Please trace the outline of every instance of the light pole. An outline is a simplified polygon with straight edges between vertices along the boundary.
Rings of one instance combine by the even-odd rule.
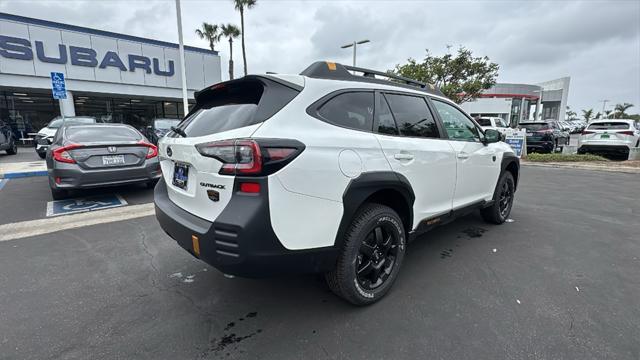
[[[182,89],[183,105],[183,111],[185,117],[188,112],[188,104],[186,78],[185,60],[183,40],[182,27],[181,11],[180,0],[175,0],[177,20],[178,33],[179,41],[179,51],[181,70]]]
[[[610,101],[611,100],[605,99],[599,101],[603,102],[602,112],[601,115],[604,119],[605,116],[605,109],[606,103]]]
[[[357,66],[356,65],[356,51],[357,45],[367,43],[371,41],[367,39],[364,40],[359,41],[355,41],[352,43],[341,46],[342,49],[346,48],[353,47],[353,67]]]

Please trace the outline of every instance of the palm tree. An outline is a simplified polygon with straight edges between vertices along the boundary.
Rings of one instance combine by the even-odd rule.
[[[220,32],[220,29],[218,25],[203,22],[201,29],[196,29],[195,32],[197,36],[201,39],[206,39],[209,43],[210,49],[215,52],[215,43],[219,42],[222,35]]]
[[[602,113],[598,112],[595,116],[594,119],[600,119],[602,117]]]
[[[593,109],[590,109],[586,110],[582,110],[583,116],[586,122],[589,123],[589,122],[593,116]]]
[[[229,42],[230,49],[229,66],[229,80],[234,79],[233,68],[233,39],[238,37],[241,33],[237,26],[230,24],[222,24],[221,26],[222,32],[222,36],[228,38]]]
[[[249,9],[256,5],[257,0],[234,0],[235,9],[240,12],[241,20],[241,37],[243,58],[244,68],[244,75],[247,76],[247,65],[245,43],[245,37],[244,14],[244,10]]]
[[[605,118],[610,118],[610,115],[612,111],[610,110],[605,110]]]
[[[629,103],[625,103],[623,104],[616,104],[615,107],[615,118],[627,118],[629,114],[626,114],[626,110],[634,106],[634,105]]]
[[[570,120],[574,118],[577,114],[572,109],[571,111],[570,106],[566,106],[566,118]]]

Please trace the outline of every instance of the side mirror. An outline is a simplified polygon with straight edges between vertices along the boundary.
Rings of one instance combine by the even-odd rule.
[[[494,129],[487,129],[484,134],[485,135],[484,139],[485,144],[494,143],[499,142],[501,139],[501,133],[498,131]]]

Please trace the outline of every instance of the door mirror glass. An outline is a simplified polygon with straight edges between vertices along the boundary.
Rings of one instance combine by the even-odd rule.
[[[484,134],[485,136],[485,143],[495,143],[500,141],[501,139],[501,134],[499,131],[492,129],[487,129]]]

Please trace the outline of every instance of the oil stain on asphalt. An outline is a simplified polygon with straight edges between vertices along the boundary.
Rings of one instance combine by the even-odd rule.
[[[470,227],[462,231],[464,233],[470,238],[475,238],[482,237],[483,235],[486,231],[487,230],[479,227]]]
[[[250,338],[258,334],[262,333],[263,329],[258,329],[245,335],[239,335],[235,332],[230,332],[232,328],[236,327],[236,321],[230,321],[225,327],[223,331],[223,336],[219,338],[215,338],[211,341],[211,345],[208,351],[214,353],[219,354],[227,350],[232,350],[228,347],[234,347],[233,351],[238,349],[234,346],[245,340]],[[249,319],[257,317],[258,312],[250,312],[243,317],[238,318],[237,321],[245,321],[245,319]],[[230,356],[232,354],[230,352],[226,352],[226,356]]]

